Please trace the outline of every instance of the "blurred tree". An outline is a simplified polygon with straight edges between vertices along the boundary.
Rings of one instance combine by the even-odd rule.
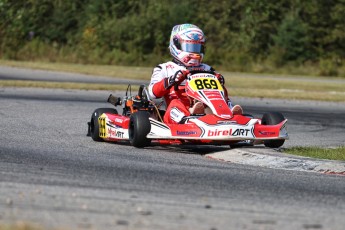
[[[279,26],[277,32],[277,34],[272,36],[274,41],[274,47],[282,52],[280,55],[280,58],[282,62],[299,60],[304,61],[311,57],[308,51],[308,46],[309,42],[308,33],[306,25],[294,15],[290,14],[291,15],[287,15]]]
[[[315,63],[321,62],[330,69],[343,63],[345,55],[345,0],[279,0],[275,1],[265,0],[219,0],[215,1],[199,0],[178,0],[174,1],[164,0],[104,0],[100,1],[84,0],[65,1],[59,0],[0,0],[0,56],[15,59],[21,54],[23,60],[28,52],[31,59],[35,55],[39,58],[49,54],[52,47],[58,54],[61,50],[61,60],[70,60],[87,63],[95,63],[137,65],[151,64],[163,58],[169,58],[168,46],[171,29],[174,25],[184,23],[194,23],[204,30],[207,40],[205,61],[212,64],[239,71],[248,69],[252,63],[261,62],[270,59],[278,60],[279,65],[284,65],[288,62],[302,64],[308,61]],[[23,48],[26,52],[20,52]]]

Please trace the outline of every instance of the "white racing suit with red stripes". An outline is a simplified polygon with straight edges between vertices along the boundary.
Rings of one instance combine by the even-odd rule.
[[[175,91],[174,86],[168,88],[168,81],[169,77],[174,75],[177,71],[181,70],[186,70],[186,67],[177,63],[178,62],[170,61],[169,62],[163,63],[156,66],[153,71],[149,87],[149,94],[151,98],[160,98],[164,97],[166,103],[167,109],[163,119],[165,123],[179,123],[184,116],[190,116],[189,108],[191,105],[191,100],[187,96],[184,89],[185,85],[185,80],[179,86],[179,90]],[[213,68],[206,64],[200,64],[202,65],[193,68],[193,70],[210,71],[214,72]],[[227,91],[224,86],[225,95],[228,100]]]

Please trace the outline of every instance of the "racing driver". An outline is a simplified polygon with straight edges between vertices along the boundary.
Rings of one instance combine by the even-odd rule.
[[[186,96],[184,89],[185,83],[184,81],[190,70],[210,71],[218,78],[224,89],[225,96],[229,106],[234,114],[242,114],[242,108],[238,105],[232,106],[231,102],[228,97],[227,90],[224,86],[225,81],[223,76],[215,71],[212,67],[202,62],[205,50],[205,36],[202,30],[198,27],[192,24],[181,24],[173,27],[170,38],[169,50],[174,60],[157,65],[153,70],[149,88],[149,93],[151,98],[160,98],[164,97],[166,103],[167,109],[163,119],[165,123],[179,123],[183,117],[193,114],[198,114],[211,113],[204,106],[202,102],[192,101]],[[176,91],[174,85],[179,85]]]

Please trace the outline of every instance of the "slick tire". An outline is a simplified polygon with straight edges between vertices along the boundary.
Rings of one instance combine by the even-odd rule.
[[[264,114],[262,118],[262,124],[265,125],[274,125],[278,124],[284,120],[285,120],[284,116],[281,113],[277,112],[271,112]],[[265,146],[271,148],[278,148],[282,146],[284,144],[285,140],[265,140],[264,143]]]
[[[151,129],[151,125],[149,119],[149,113],[144,111],[139,111],[134,113],[133,113],[130,118],[129,129],[129,138],[131,145],[138,148],[142,148],[150,145],[151,141],[151,140],[146,137],[148,133],[149,133]]]
[[[90,125],[90,135],[93,140],[99,142],[103,141],[103,140],[99,135],[99,127],[98,118],[104,113],[118,114],[117,110],[112,108],[101,108],[97,109],[92,113]]]

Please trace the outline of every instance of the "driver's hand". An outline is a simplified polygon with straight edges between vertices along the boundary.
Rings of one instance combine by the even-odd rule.
[[[225,80],[223,76],[221,74],[217,73],[215,75],[223,87],[225,83]]]
[[[173,85],[179,84],[186,79],[187,75],[189,74],[189,70],[180,70],[178,71],[174,74],[175,75],[170,76],[168,81],[169,85],[169,87]]]

